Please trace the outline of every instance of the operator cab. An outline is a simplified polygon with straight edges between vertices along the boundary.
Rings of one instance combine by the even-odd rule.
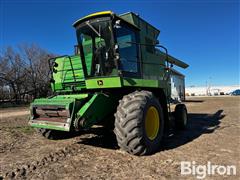
[[[111,12],[107,11],[90,15],[79,20],[74,24],[76,31],[78,43],[79,50],[85,77],[89,78],[99,76],[126,76],[139,77],[140,74],[138,45],[139,41],[138,28],[132,24],[122,19]]]

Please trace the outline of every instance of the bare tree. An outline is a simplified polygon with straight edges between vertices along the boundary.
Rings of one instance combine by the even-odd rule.
[[[34,45],[34,44],[30,46],[24,45],[21,47],[22,51],[22,57],[27,64],[28,70],[28,77],[27,75],[29,85],[32,89],[34,98],[40,96],[44,96],[49,90],[49,74],[48,59],[53,56],[53,55],[40,48],[36,45]]]
[[[22,87],[24,80],[24,78],[26,74],[23,67],[22,66],[22,61],[20,57],[20,54],[16,52],[10,47],[8,47],[5,52],[3,57],[1,58],[0,62],[0,77],[2,81],[2,83],[5,83],[6,85],[6,86],[10,87],[14,96],[12,97],[17,101],[19,98],[21,101],[21,97],[20,96]]]
[[[16,102],[24,99],[26,95],[31,95],[35,98],[38,97],[45,96],[49,93],[50,87],[49,78],[49,74],[48,59],[54,55],[34,44],[28,45],[20,45],[17,50],[10,47],[7,47],[3,54],[0,57],[0,88],[5,95],[7,93],[3,90],[9,89],[8,94],[13,94],[10,97],[16,100]]]

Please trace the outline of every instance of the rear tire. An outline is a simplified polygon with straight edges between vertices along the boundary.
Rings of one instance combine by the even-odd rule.
[[[180,130],[186,129],[188,121],[187,110],[186,106],[183,104],[177,104],[175,108],[175,120],[176,128]]]
[[[119,105],[115,114],[115,126],[114,131],[116,135],[117,141],[120,148],[132,154],[137,155],[144,155],[151,154],[159,150],[160,146],[160,142],[162,138],[163,134],[163,130],[164,124],[162,108],[158,101],[151,92],[147,91],[136,91],[125,96],[120,101]]]

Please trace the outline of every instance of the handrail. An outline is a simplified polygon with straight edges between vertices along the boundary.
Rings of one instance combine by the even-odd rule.
[[[51,57],[48,61],[49,65],[49,67],[52,75],[53,69],[53,68],[51,64],[51,60],[53,60],[55,62],[56,59],[59,58],[64,58],[64,62],[66,57],[67,58],[68,58],[70,63],[71,69],[69,69],[65,72],[69,72],[67,71],[72,70],[73,78],[74,78],[74,82],[76,82],[76,79],[74,70],[71,57],[68,55],[62,55],[64,56],[60,56],[52,58]],[[62,71],[64,71],[63,69]],[[64,76],[65,78],[65,75]]]
[[[72,68],[73,78],[74,76],[74,80],[76,83],[76,79],[73,67],[71,57],[70,56],[66,56],[69,58],[71,67]]]

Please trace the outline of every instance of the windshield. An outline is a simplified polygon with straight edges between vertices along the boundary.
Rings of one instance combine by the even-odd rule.
[[[103,76],[111,74],[114,67],[113,46],[114,44],[112,31],[110,18],[99,18],[87,21],[80,24],[77,28],[77,35],[78,41],[80,48],[81,53],[81,57],[84,62],[86,66],[86,70],[87,76]]]

